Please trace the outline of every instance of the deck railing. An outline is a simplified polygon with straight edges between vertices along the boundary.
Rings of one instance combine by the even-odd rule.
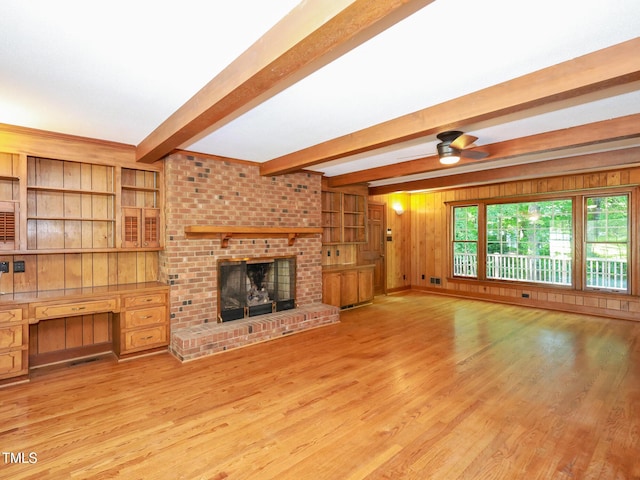
[[[488,254],[487,258],[486,277],[492,279],[511,280],[533,282],[557,285],[572,285],[572,259],[561,257],[515,255]],[[586,261],[586,286],[590,288],[599,288],[615,290],[627,290],[628,269],[626,260],[593,258]],[[477,278],[477,254],[460,253],[453,256],[454,276]]]

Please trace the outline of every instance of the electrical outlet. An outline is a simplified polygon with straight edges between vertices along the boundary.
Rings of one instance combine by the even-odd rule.
[[[20,273],[25,272],[25,262],[23,261],[15,261],[13,265],[13,269],[14,273]]]
[[[0,262],[0,272],[7,273],[9,272],[9,262],[3,261],[4,262]]]
[[[426,279],[425,278],[425,274],[422,274],[421,277],[422,280]]]

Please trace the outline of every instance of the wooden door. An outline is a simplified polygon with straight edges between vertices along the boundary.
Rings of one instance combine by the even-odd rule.
[[[359,263],[364,264],[374,264],[373,281],[374,293],[378,295],[386,293],[386,275],[385,252],[385,230],[386,226],[385,217],[385,205],[368,202],[368,216],[367,223],[368,235],[367,242],[359,246]]]

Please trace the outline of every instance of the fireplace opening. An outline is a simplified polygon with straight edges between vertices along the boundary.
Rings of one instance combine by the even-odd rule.
[[[295,301],[296,257],[282,257],[281,258],[263,259],[221,260],[218,263],[218,289],[219,321],[223,322],[295,308]]]

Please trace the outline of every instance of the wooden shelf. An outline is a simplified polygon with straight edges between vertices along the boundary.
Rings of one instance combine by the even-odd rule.
[[[116,220],[112,218],[102,218],[80,217],[60,216],[56,217],[34,216],[28,216],[27,220],[57,221],[70,221],[93,222],[115,222]]]
[[[233,238],[289,238],[289,246],[295,244],[295,238],[311,236],[322,233],[322,227],[254,227],[230,226],[217,226],[195,225],[193,226],[186,226],[184,230],[187,238],[220,238],[222,248],[227,248],[229,240]]]
[[[155,187],[143,187],[131,185],[124,185],[124,184],[121,186],[122,190],[129,190],[142,192],[157,193],[161,190],[160,189]]]
[[[60,187],[41,186],[29,185],[26,190],[36,191],[51,192],[72,193],[86,195],[97,195],[114,196],[116,195],[114,191],[89,190],[85,189],[71,188]]]

